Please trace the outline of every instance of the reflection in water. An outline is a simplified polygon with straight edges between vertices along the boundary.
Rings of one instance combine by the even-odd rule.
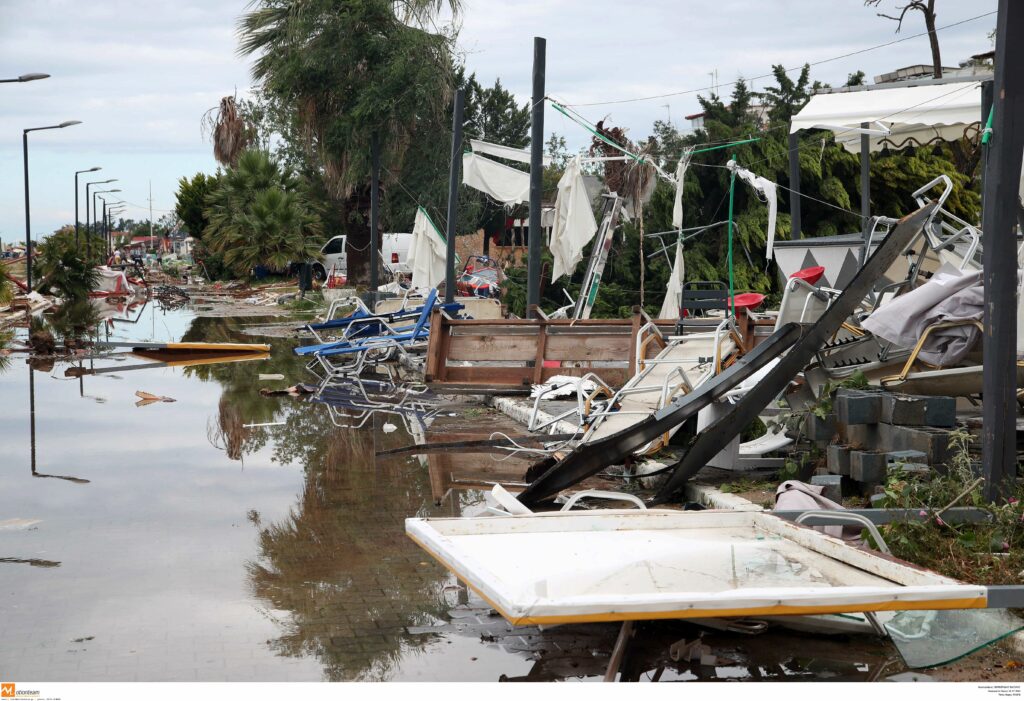
[[[37,471],[36,426],[35,391],[35,386],[34,369],[32,364],[28,364],[29,380],[29,405],[30,427],[30,457],[31,473],[33,477],[59,479],[78,484],[88,484],[90,480],[78,477],[41,473]]]
[[[289,656],[315,655],[329,680],[381,680],[389,678],[403,655],[423,647],[423,637],[408,634],[407,627],[428,625],[443,617],[447,609],[443,589],[447,576],[439,566],[425,562],[417,547],[404,535],[404,515],[430,513],[429,485],[417,462],[396,461],[374,465],[375,438],[388,441],[388,437],[376,432],[335,429],[323,420],[307,446],[306,481],[298,502],[287,519],[260,529],[260,559],[248,565],[253,592],[273,609],[288,612],[284,634],[270,644],[277,653]]]

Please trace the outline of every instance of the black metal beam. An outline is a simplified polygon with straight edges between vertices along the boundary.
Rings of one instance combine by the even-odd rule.
[[[789,383],[840,328],[895,261],[922,232],[924,224],[936,205],[931,204],[902,219],[867,260],[836,300],[822,315],[816,323],[806,328],[799,342],[790,349],[774,368],[744,397],[734,404],[724,416],[700,433],[688,451],[677,464],[668,481],[651,501],[653,505],[667,502],[734,437],[754,420],[769,403],[785,390]]]
[[[866,241],[870,233],[870,151],[870,138],[868,134],[861,134],[860,145],[860,167],[861,201],[862,232]],[[863,129],[871,128],[868,122],[860,124]]]
[[[999,0],[997,24],[994,84],[994,119],[984,183],[985,191],[983,268],[984,286],[982,467],[987,498],[996,499],[1006,495],[1016,472],[1015,440],[1016,396],[1016,338],[1017,246],[1016,230],[1022,155],[1024,151],[1024,43],[1019,39],[1024,33],[1024,3],[1019,0]]]
[[[532,318],[536,317],[535,308],[540,302],[541,252],[543,237],[541,224],[542,219],[544,124],[546,56],[546,39],[535,36],[534,43],[532,102],[531,120],[530,185],[527,298],[527,313]]]
[[[380,257],[379,216],[380,143],[378,134],[374,133],[371,137],[371,177],[370,200],[370,223],[369,290],[374,304],[379,284]]]
[[[462,141],[464,98],[464,89],[458,89],[455,95],[453,110],[453,130],[450,169],[449,192],[447,211],[445,299],[446,304],[453,303],[456,293],[455,270],[455,259],[458,192],[462,159]]]

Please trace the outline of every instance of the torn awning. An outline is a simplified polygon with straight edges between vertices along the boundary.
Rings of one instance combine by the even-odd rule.
[[[416,212],[408,256],[412,272],[411,285],[416,289],[426,289],[435,288],[446,279],[446,240],[437,229],[423,208],[419,207]]]
[[[463,156],[463,183],[487,194],[498,202],[508,205],[529,201],[529,193],[530,177],[528,172],[507,166],[474,153],[467,152]]]
[[[792,118],[790,133],[808,129],[823,128],[834,132],[838,143],[852,153],[859,153],[861,133],[846,130],[860,127],[867,122],[872,129],[888,128],[891,133],[887,136],[869,135],[870,151],[923,144],[937,137],[947,141],[964,137],[965,129],[981,121],[981,82],[972,81],[931,85],[872,89],[818,94],[813,96],[804,108]]]
[[[583,179],[581,159],[578,155],[570,161],[558,184],[558,190],[555,207],[555,214],[550,243],[550,247],[553,257],[552,282],[564,274],[571,276],[577,264],[582,258],[582,251],[597,231],[597,224],[594,216],[591,202]]]
[[[475,139],[470,139],[471,147],[474,153],[490,155],[506,159],[528,164],[530,163],[531,153],[529,148],[522,149],[488,142]],[[543,154],[542,159],[542,163],[545,167],[551,164],[551,157]]]

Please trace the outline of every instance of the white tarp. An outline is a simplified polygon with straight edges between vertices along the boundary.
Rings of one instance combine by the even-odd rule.
[[[683,222],[683,210],[682,203],[685,175],[688,168],[694,147],[688,147],[683,153],[678,163],[675,175],[676,183],[672,220],[672,226],[676,228],[682,228]]]
[[[529,193],[530,177],[528,172],[507,166],[473,153],[464,153],[463,158],[463,183],[487,194],[497,201],[506,205],[510,205],[529,201]]]
[[[683,279],[685,271],[683,249],[682,242],[677,242],[674,264],[666,286],[666,296],[659,314],[658,319],[677,319],[679,315],[679,305]]]
[[[130,295],[134,294],[134,289],[128,280],[125,274],[122,270],[116,270],[106,266],[97,266],[95,270],[97,274],[97,280],[96,285],[92,291],[92,295],[99,296],[122,295]]]
[[[445,280],[446,270],[446,243],[424,210],[421,206],[416,212],[408,256],[412,273],[411,284],[416,289],[428,289],[436,287]]]
[[[729,168],[734,170],[737,176],[758,192],[763,198],[768,206],[768,222],[766,234],[766,258],[770,261],[773,257],[773,253],[777,214],[777,184],[761,176],[758,176],[750,171],[738,166],[735,161],[730,160],[727,164]]]
[[[836,141],[852,153],[859,153],[861,134],[845,130],[869,123],[869,128],[879,129],[878,121],[892,132],[889,136],[875,135],[869,136],[870,152],[881,150],[883,142],[898,147],[910,137],[922,144],[938,136],[945,140],[955,140],[963,137],[965,126],[981,122],[981,82],[973,82],[864,90],[814,95],[807,104],[791,121],[791,133],[824,125],[836,134]]]
[[[564,274],[571,275],[582,256],[583,249],[597,231],[597,224],[583,178],[581,158],[577,156],[569,162],[563,175],[559,181],[555,207],[555,214],[550,243],[550,247],[553,257],[552,281],[556,280]]]
[[[530,150],[516,148],[474,139],[470,139],[471,148],[475,153],[482,154],[486,154],[506,159],[529,164],[530,162]],[[551,160],[550,156],[545,155],[541,157],[543,165],[547,166],[551,164]]]

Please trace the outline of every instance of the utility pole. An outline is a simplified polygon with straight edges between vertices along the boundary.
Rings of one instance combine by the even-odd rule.
[[[1018,0],[998,0],[993,96],[994,115],[983,185],[985,190],[983,220],[985,240],[983,251],[984,301],[982,464],[986,498],[996,500],[1007,496],[1017,471],[1015,444],[1016,428],[1016,323],[1017,261],[1016,220],[1024,138],[1024,42],[1019,41],[1024,32],[1024,4]]]
[[[546,38],[534,37],[532,105],[531,118],[530,181],[528,263],[527,315],[532,318],[536,316],[535,308],[540,302],[541,254],[541,247],[543,239],[542,223],[543,169],[545,86],[546,60]]]
[[[377,297],[377,291],[379,284],[380,250],[379,227],[379,185],[380,163],[380,150],[379,135],[375,132],[371,137],[371,170],[370,213],[369,290],[375,305]]]
[[[457,232],[457,206],[462,157],[462,138],[464,103],[465,95],[463,89],[458,89],[455,95],[453,109],[453,129],[451,155],[448,204],[447,211],[445,303],[450,303],[454,301],[456,291],[455,270],[455,252]]]

